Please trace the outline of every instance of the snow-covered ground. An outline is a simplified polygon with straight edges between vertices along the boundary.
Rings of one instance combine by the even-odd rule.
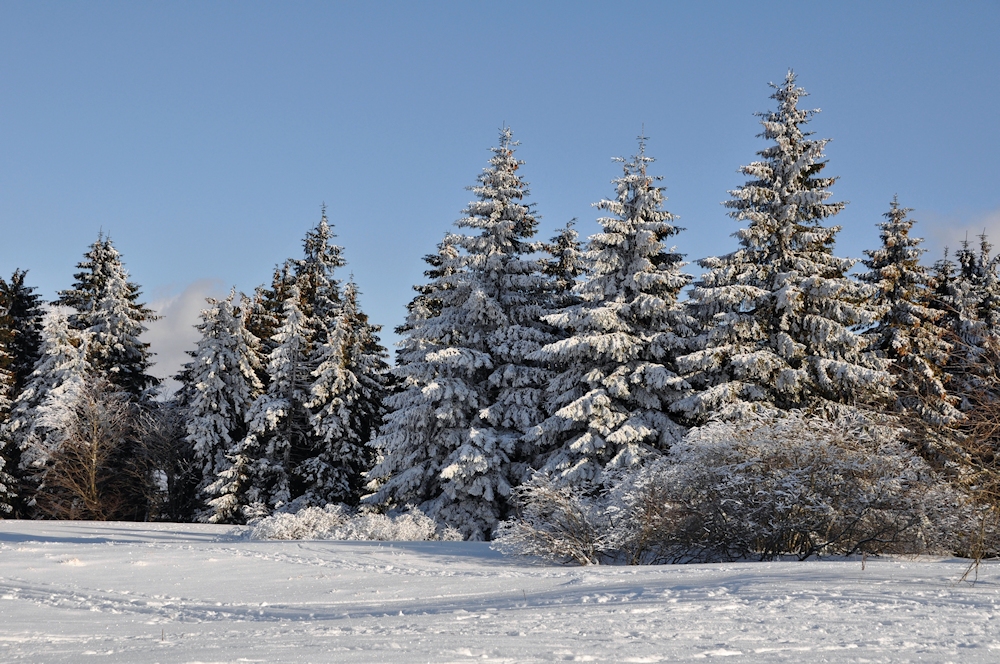
[[[558,567],[507,559],[480,543],[250,542],[234,537],[228,527],[199,525],[0,521],[0,662],[354,662],[581,661],[652,662],[721,657],[734,661],[881,662],[885,661],[1000,662],[1000,567],[984,564],[975,585],[957,582],[968,564],[959,560],[884,560],[797,562],[645,567]]]

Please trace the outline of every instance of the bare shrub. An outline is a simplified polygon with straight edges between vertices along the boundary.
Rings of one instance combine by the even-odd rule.
[[[144,520],[148,510],[142,469],[135,464],[135,450],[137,443],[137,413],[127,394],[120,392],[105,379],[94,379],[85,385],[74,402],[65,422],[58,446],[53,449],[40,473],[39,484],[35,497],[36,508],[49,518],[103,520]]]
[[[175,402],[147,403],[135,410],[137,416],[135,424],[136,437],[133,464],[134,469],[141,475],[145,498],[149,508],[148,520],[180,522],[191,522],[198,506],[197,493],[198,483],[201,478],[201,469],[195,461],[193,446],[187,439],[183,407]]]
[[[601,501],[586,496],[568,487],[557,487],[546,476],[537,476],[533,480],[515,488],[512,493],[513,501],[519,508],[519,518],[501,522],[493,533],[493,547],[504,553],[540,557],[562,563],[574,563],[582,565],[597,564],[606,561],[606,555],[615,548],[609,540],[612,524]]]
[[[959,525],[934,525],[943,515],[960,520],[965,506],[961,497],[943,484],[931,468],[899,440],[899,429],[842,420],[832,422],[791,413],[786,416],[736,423],[715,423],[694,430],[666,456],[614,482],[600,499],[588,499],[540,482],[516,494],[520,515],[497,530],[496,547],[503,551],[579,563],[617,562],[630,564],[760,559],[789,555],[802,559],[820,555],[866,553],[908,553],[945,549],[949,531]]]
[[[978,560],[1000,556],[1000,375],[1000,341],[993,337],[987,337],[981,345],[971,348],[955,335],[948,338],[954,347],[965,347],[959,357],[974,355],[979,361],[973,365],[958,364],[948,368],[957,378],[951,392],[962,404],[963,418],[957,422],[944,426],[926,422],[914,413],[906,413],[903,418],[907,440],[934,467],[947,477],[951,485],[961,492],[969,504],[967,518],[954,536],[953,553]]]

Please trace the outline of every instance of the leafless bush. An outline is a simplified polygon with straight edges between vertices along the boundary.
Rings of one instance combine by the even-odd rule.
[[[545,476],[541,476],[514,489],[513,500],[520,508],[520,517],[500,523],[493,536],[494,548],[509,554],[536,556],[562,563],[573,563],[584,565],[606,563],[606,555],[614,548],[609,541],[612,525],[599,501],[585,496],[567,487],[556,487]]]
[[[150,508],[149,519],[179,522],[191,522],[198,506],[197,495],[198,482],[201,478],[200,468],[194,458],[193,445],[187,440],[183,410],[174,402],[146,404],[138,418],[134,467],[141,473],[146,501]]]
[[[958,526],[966,507],[961,497],[943,485],[930,467],[899,440],[899,430],[844,421],[830,422],[793,413],[783,417],[735,424],[713,424],[694,430],[665,457],[613,483],[600,500],[584,498],[567,489],[555,489],[542,480],[516,494],[521,515],[498,529],[496,547],[505,551],[576,563],[617,562],[635,564],[773,558],[790,554],[801,559],[819,555],[866,553],[911,553],[946,548],[948,533]]]
[[[964,421],[952,427],[933,426],[914,417],[907,419],[908,440],[948,479],[950,485],[965,497],[968,512],[963,535],[955,540],[953,553],[978,560],[1000,556],[1000,459],[997,454],[1000,444],[1000,402],[984,399],[966,412]]]
[[[143,520],[147,512],[142,472],[135,464],[135,450],[137,438],[137,412],[127,395],[118,391],[105,379],[93,379],[82,389],[71,410],[58,446],[51,453],[45,466],[40,469],[40,481],[35,497],[36,508],[47,517],[65,519],[116,520]]]

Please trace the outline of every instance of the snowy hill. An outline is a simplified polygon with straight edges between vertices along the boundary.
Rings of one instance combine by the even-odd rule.
[[[1000,587],[995,563],[982,566],[977,584],[957,583],[968,563],[956,560],[858,560],[644,567],[552,567],[504,558],[481,543],[451,542],[402,543],[241,540],[230,527],[181,524],[0,521],[0,662],[334,662],[593,661],[654,662],[729,656],[731,661],[930,661],[991,662],[1000,660]]]

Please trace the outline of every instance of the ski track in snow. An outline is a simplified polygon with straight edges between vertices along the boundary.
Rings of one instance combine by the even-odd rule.
[[[481,543],[271,542],[244,541],[231,535],[229,527],[199,525],[0,521],[0,662],[530,662],[571,661],[664,662],[723,658],[727,661],[824,662],[1000,662],[1000,566],[984,563],[975,584],[958,582],[968,563],[961,560],[874,560],[822,561],[643,567],[560,567],[504,558]]]

